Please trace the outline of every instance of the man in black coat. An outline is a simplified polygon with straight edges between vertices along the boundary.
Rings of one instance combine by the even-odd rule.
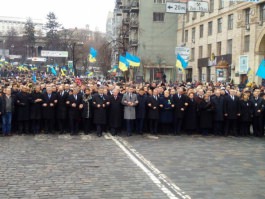
[[[260,89],[255,89],[253,93],[253,98],[252,96],[251,101],[254,106],[253,115],[253,119],[252,123],[253,127],[253,135],[259,137],[260,137],[264,136],[263,121],[264,103],[262,99],[259,95],[260,95]]]
[[[28,88],[26,86],[22,86],[22,91],[18,93],[16,97],[17,111],[17,120],[19,125],[18,130],[18,134],[21,135],[23,134],[21,133],[29,133],[29,128],[30,110],[30,96],[28,92]]]
[[[117,131],[121,128],[122,124],[123,116],[123,107],[121,103],[122,99],[122,97],[117,94],[119,94],[119,90],[118,89],[114,89],[112,92],[112,95],[109,96],[110,105],[109,106],[109,113],[108,111],[109,117],[109,126],[111,130],[112,135],[117,135]]]
[[[142,134],[143,132],[144,122],[146,115],[147,101],[147,97],[145,93],[144,89],[140,89],[139,92],[138,96],[137,94],[137,99],[139,103],[138,104],[136,107],[136,130],[138,134]]]
[[[40,131],[40,124],[42,116],[42,96],[41,89],[39,85],[38,84],[35,88],[35,90],[31,93],[30,102],[30,115],[32,130],[33,134],[38,134]]]
[[[94,113],[93,120],[97,128],[97,136],[100,137],[102,136],[102,132],[104,127],[107,123],[107,107],[108,107],[110,103],[109,104],[108,98],[107,96],[103,94],[104,88],[102,87],[100,87],[98,91],[98,94],[95,94],[92,99],[94,109]]]
[[[83,107],[82,100],[82,96],[78,95],[79,90],[77,87],[73,89],[73,94],[68,96],[67,101],[67,102],[69,105],[69,120],[71,135],[77,135],[79,130],[79,124],[81,116],[81,111],[80,111]]]
[[[62,134],[66,131],[67,127],[66,122],[67,124],[66,120],[68,115],[67,116],[68,111],[66,102],[69,95],[67,92],[65,92],[62,85],[61,84],[58,88],[57,97],[58,103],[57,101],[56,110],[56,118],[60,134]]]
[[[230,94],[225,97],[224,102],[224,109],[225,123],[225,127],[224,132],[225,136],[228,136],[230,134],[236,136],[238,135],[237,122],[238,124],[238,118],[240,115],[239,103],[239,99],[236,95],[235,97],[236,91],[231,89],[230,92]]]
[[[223,135],[223,130],[224,112],[224,98],[225,97],[221,96],[221,92],[220,89],[218,89],[215,91],[215,95],[211,98],[211,100],[213,107],[213,111],[214,128],[214,132],[212,132],[216,135]]]
[[[156,135],[158,130],[159,112],[159,104],[158,93],[157,89],[154,89],[153,91],[153,95],[149,97],[147,101],[148,109],[148,116],[150,132],[151,134],[155,134]]]
[[[188,105],[187,100],[185,95],[183,95],[183,88],[179,87],[181,88],[178,88],[177,92],[178,93],[173,96],[173,100],[174,116],[173,127],[174,125],[174,135],[179,135],[180,131],[181,131],[184,117],[185,110]]]
[[[46,91],[43,95],[42,97],[43,101],[42,108],[42,116],[44,120],[45,127],[45,131],[47,135],[49,132],[52,133],[54,129],[55,113],[55,107],[57,103],[57,95],[54,93],[52,93],[52,88],[49,86],[47,86]]]

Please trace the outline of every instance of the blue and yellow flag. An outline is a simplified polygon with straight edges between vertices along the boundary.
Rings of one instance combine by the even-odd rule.
[[[32,75],[32,79],[35,84],[37,82],[36,75],[34,72]]]
[[[31,70],[34,70],[32,71],[37,70],[37,66],[31,66]]]
[[[126,53],[126,58],[129,63],[129,65],[135,67],[139,67],[140,65],[140,61],[141,61],[139,57],[132,55],[127,52]]]
[[[93,76],[94,73],[90,71],[88,71],[84,74],[88,75],[86,76],[89,77]]]
[[[94,48],[91,47],[90,49],[89,58],[89,62],[92,63],[96,62],[97,52]]]
[[[126,58],[120,55],[119,60],[119,69],[124,72],[128,70],[129,67],[129,63]]]
[[[188,61],[187,63],[183,58],[184,57],[182,57],[178,54],[177,53],[176,60],[176,67],[180,69],[181,70],[183,71],[181,72],[185,72],[185,68],[186,69],[188,65]]]
[[[258,76],[264,79],[265,79],[265,59],[263,59],[259,66],[259,67],[256,73],[256,76]]]
[[[61,76],[66,76],[65,72],[62,68],[61,71]]]
[[[57,76],[57,73],[54,67],[51,67],[51,73],[56,76]]]

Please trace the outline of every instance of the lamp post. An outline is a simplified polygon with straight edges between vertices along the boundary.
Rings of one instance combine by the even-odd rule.
[[[78,46],[83,46],[83,42],[74,42],[72,45],[72,51],[73,65],[74,74],[76,77],[77,74],[76,65],[76,61],[75,58],[76,60],[75,53],[75,48]]]

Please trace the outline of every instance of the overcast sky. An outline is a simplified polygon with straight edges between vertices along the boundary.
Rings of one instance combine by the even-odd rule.
[[[105,31],[106,22],[107,16],[109,11],[113,11],[114,5],[115,0],[75,0],[71,1],[67,0],[29,0],[4,0],[0,3],[1,7],[0,16],[4,16],[23,17],[27,18],[30,17],[33,19],[43,19],[43,22],[46,23],[46,17],[49,12],[54,12],[58,19],[58,22],[62,24],[66,28],[85,28],[86,24],[90,25],[90,29],[94,31],[96,27],[101,31]]]

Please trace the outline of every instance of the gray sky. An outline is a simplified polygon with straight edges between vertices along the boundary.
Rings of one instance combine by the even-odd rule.
[[[72,1],[66,0],[29,0],[5,0],[1,2],[1,9],[0,16],[26,17],[26,18],[30,17],[33,19],[43,19],[44,24],[46,21],[46,17],[49,12],[54,12],[58,19],[59,23],[63,24],[64,28],[85,28],[85,24],[89,24],[91,30],[95,30],[96,26],[101,31],[105,32],[105,28],[107,16],[109,11],[113,11],[114,7],[114,0],[76,0]]]

